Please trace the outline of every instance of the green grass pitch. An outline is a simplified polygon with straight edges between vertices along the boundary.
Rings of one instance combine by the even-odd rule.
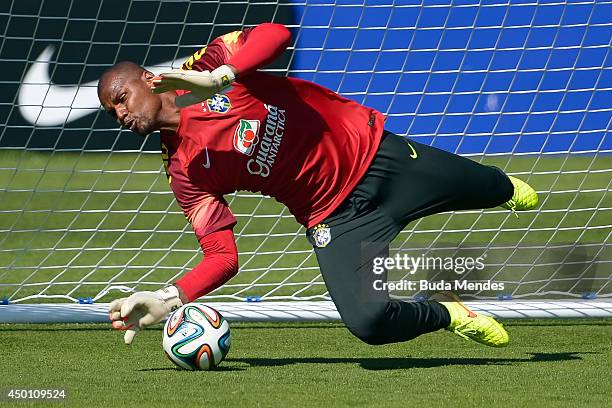
[[[162,353],[160,328],[149,329],[138,336],[132,346],[123,345],[120,333],[110,330],[108,325],[0,325],[0,342],[2,349],[0,388],[64,388],[68,390],[67,400],[60,404],[45,402],[11,404],[13,406],[128,407],[178,407],[277,406],[340,407],[349,406],[392,407],[479,406],[598,407],[609,406],[612,322],[608,320],[581,320],[569,321],[536,321],[506,322],[512,343],[505,349],[488,348],[443,331],[425,335],[406,343],[382,346],[369,346],[352,337],[344,327],[338,324],[234,324],[232,349],[218,370],[210,372],[189,372],[176,369]]]

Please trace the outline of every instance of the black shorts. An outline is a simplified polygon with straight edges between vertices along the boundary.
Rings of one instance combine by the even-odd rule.
[[[374,290],[372,282],[382,276],[372,274],[372,258],[388,252],[388,245],[407,224],[419,218],[440,212],[495,207],[509,200],[513,193],[513,186],[504,172],[497,168],[480,164],[471,160],[385,131],[378,151],[366,174],[348,198],[323,222],[307,231],[308,240],[313,244],[323,278],[343,320],[352,332],[369,343],[376,344],[407,340],[425,332],[436,330],[448,324],[448,315],[437,302],[404,302],[391,299],[388,293]],[[381,277],[386,281],[386,273]]]

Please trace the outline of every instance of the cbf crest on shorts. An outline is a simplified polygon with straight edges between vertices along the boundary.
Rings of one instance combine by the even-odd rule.
[[[312,228],[310,235],[310,240],[313,245],[319,248],[326,247],[331,241],[331,232],[328,224],[318,224]]]

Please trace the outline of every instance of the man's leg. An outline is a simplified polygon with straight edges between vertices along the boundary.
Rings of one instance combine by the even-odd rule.
[[[380,274],[373,273],[374,258],[388,255],[388,245],[407,223],[420,217],[445,211],[494,207],[508,201],[513,195],[514,186],[502,171],[438,149],[412,142],[387,132],[376,156],[366,175],[349,198],[325,223],[331,234],[331,240],[327,246],[315,250],[327,288],[344,322],[352,333],[369,344],[383,344],[408,340],[425,333],[446,328],[462,336],[493,346],[505,346],[508,341],[506,331],[493,319],[464,311],[460,303],[444,304],[433,301],[425,302],[406,302],[390,298],[386,290],[381,290],[381,282],[387,282],[386,271]]]
[[[379,151],[368,172],[369,178],[363,181],[368,185],[364,186],[387,214],[399,223],[405,225],[412,221],[425,216],[442,212],[496,207],[508,201],[513,195],[514,187],[508,176],[501,170],[495,167],[483,165],[472,160],[386,132]]]
[[[357,337],[369,344],[384,344],[409,340],[422,334],[445,328],[450,324],[450,313],[439,303],[431,301],[421,302],[406,302],[391,298],[382,283],[387,281],[387,272],[373,273],[373,259],[377,257],[388,256],[388,244],[402,228],[376,208],[369,208],[366,200],[359,197],[361,192],[357,191],[334,216],[327,220],[331,235],[331,239],[327,246],[314,248],[326,286],[347,328]]]
[[[519,181],[519,189],[526,187],[530,191],[517,193],[517,185],[502,171],[495,167],[483,165],[463,157],[405,139],[387,131],[378,152],[373,162],[359,188],[366,192],[382,213],[402,227],[412,221],[425,216],[442,212],[494,207],[510,202],[519,204],[512,209],[529,209],[531,205],[537,205],[537,196],[531,187]],[[437,298],[450,314],[450,324],[446,328],[462,337],[471,339],[490,346],[502,347],[508,344],[508,335],[501,325],[490,317],[475,314],[463,305],[456,296],[449,299]]]

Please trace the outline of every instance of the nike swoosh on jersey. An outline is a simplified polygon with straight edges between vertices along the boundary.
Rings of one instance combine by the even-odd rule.
[[[23,118],[32,124],[40,126],[56,126],[74,121],[99,110],[100,106],[97,95],[97,80],[77,85],[57,85],[52,82],[49,73],[51,59],[55,51],[55,46],[47,46],[28,70],[18,92],[18,108]],[[180,68],[186,57],[144,68],[153,72],[173,68]]]
[[[210,161],[207,147],[205,148],[206,156],[206,161],[207,162],[203,163],[203,167],[207,169],[211,167],[211,163]]]

